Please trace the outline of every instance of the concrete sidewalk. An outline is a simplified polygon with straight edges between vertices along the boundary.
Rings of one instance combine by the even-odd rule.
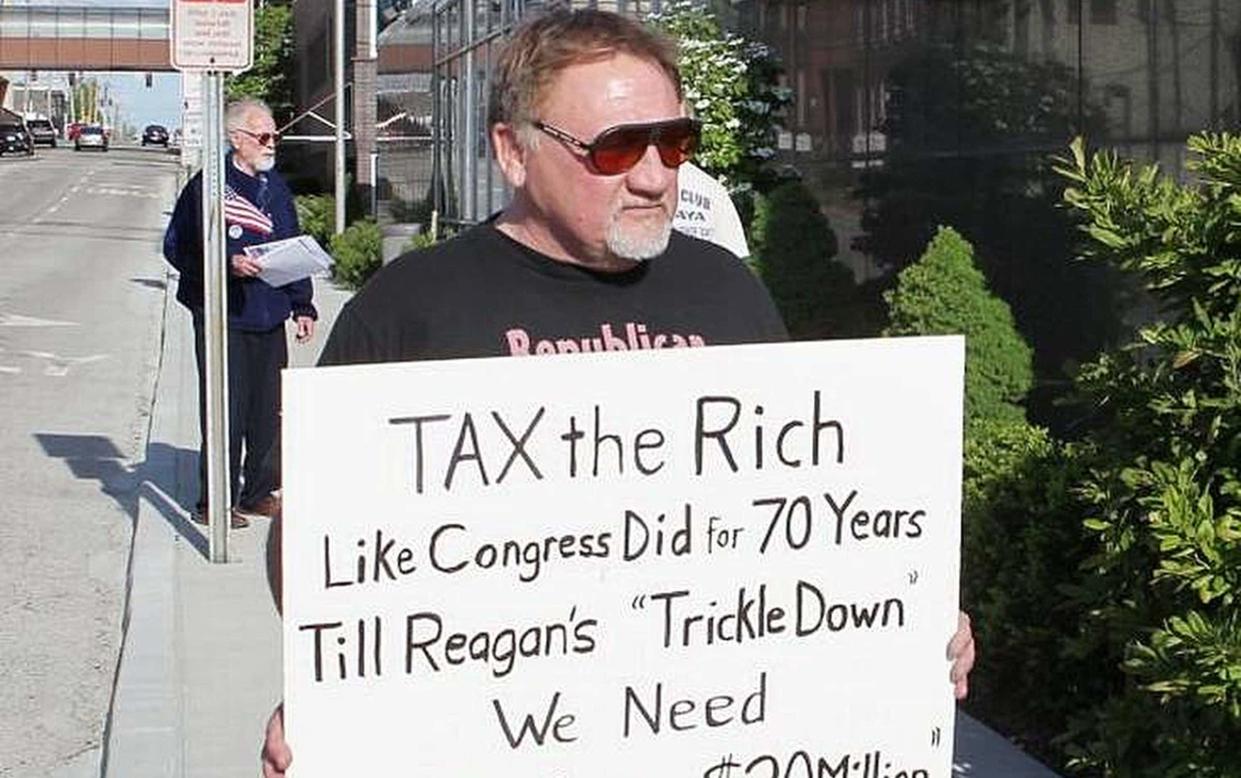
[[[190,319],[168,292],[162,354],[136,524],[122,655],[105,740],[102,775],[106,778],[217,778],[259,775],[259,752],[266,721],[282,694],[280,622],[267,587],[264,554],[267,526],[264,521],[230,534],[228,565],[208,564],[206,530],[190,522],[187,511],[197,498],[196,467],[198,441],[195,367]],[[958,714],[953,775],[986,778],[1056,778],[1053,774],[970,717]],[[290,345],[290,361],[295,367],[313,364],[348,293],[317,279],[315,297],[320,314],[319,329],[311,346]]]
[[[209,564],[207,530],[189,521],[189,512],[197,499],[197,395],[192,330],[188,312],[173,300],[174,281],[167,296],[163,346],[134,539],[122,654],[107,731],[102,774],[111,778],[256,776],[265,721],[282,695],[280,622],[266,583],[264,555],[268,526],[265,520],[229,534],[229,564]],[[320,316],[314,341],[304,346],[289,341],[292,366],[312,366],[348,293],[323,280],[315,278],[315,300]]]

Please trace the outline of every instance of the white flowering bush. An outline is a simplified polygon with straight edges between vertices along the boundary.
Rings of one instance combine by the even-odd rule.
[[[782,110],[791,101],[791,92],[777,85],[778,61],[769,47],[723,30],[711,10],[695,0],[673,0],[663,4],[662,12],[648,16],[648,21],[678,41],[685,99],[695,117],[703,122],[702,142],[695,159],[699,166],[720,179],[735,192],[748,191],[764,176],[766,160],[774,156],[775,128]]]

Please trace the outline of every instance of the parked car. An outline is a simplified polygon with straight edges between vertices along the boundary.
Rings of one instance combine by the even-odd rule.
[[[169,141],[169,135],[168,131],[164,126],[154,124],[146,126],[144,130],[141,139],[141,145],[144,147],[148,145],[159,145],[167,148]]]
[[[0,154],[9,153],[20,153],[29,156],[34,154],[33,140],[24,123],[19,119],[7,119],[0,119]]]
[[[108,139],[104,129],[96,124],[82,127],[75,141],[75,151],[80,151],[86,148],[93,148],[105,152],[108,150]]]
[[[49,119],[27,119],[26,125],[34,144],[45,144],[55,148],[57,144],[58,133],[56,127]]]

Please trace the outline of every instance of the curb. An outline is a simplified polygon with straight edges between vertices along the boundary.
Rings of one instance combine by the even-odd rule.
[[[160,350],[144,449],[138,512],[135,520],[127,582],[120,654],[105,731],[99,776],[179,775],[182,726],[176,691],[180,686],[175,646],[175,551],[167,533],[159,531],[163,523],[145,493],[151,483],[177,483],[175,458],[151,445],[154,441],[166,439],[177,411],[174,392],[160,392],[168,383],[166,373],[178,359],[177,336],[169,337],[170,307],[176,305],[171,289],[172,274],[167,274],[160,337]]]

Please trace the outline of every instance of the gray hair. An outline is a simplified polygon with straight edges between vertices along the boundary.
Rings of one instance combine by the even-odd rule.
[[[242,128],[250,116],[257,112],[272,117],[272,110],[262,99],[247,97],[228,104],[225,114],[225,129],[230,132]]]

